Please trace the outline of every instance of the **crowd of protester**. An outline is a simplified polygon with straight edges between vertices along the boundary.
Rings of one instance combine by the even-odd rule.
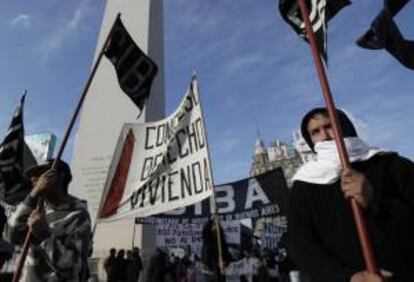
[[[218,281],[212,270],[203,262],[202,258],[193,253],[188,249],[185,254],[180,256],[169,252],[168,248],[159,247],[154,252],[147,262],[144,269],[137,247],[132,251],[127,251],[126,256],[124,250],[116,250],[112,248],[109,255],[104,262],[104,267],[108,282],[132,281],[147,282],[208,282]],[[260,250],[256,248],[248,250],[239,250],[232,252],[231,259],[227,264],[227,268],[233,263],[238,263],[242,262],[249,266],[249,272],[241,272],[239,276],[232,273],[227,273],[225,268],[222,281],[273,282],[307,282],[303,277],[299,280],[299,276],[292,261],[287,257],[284,251],[278,252],[267,249]]]
[[[143,266],[140,254],[139,248],[135,247],[134,246],[133,250],[127,250],[125,254],[124,248],[117,251],[114,247],[110,251],[110,255],[105,259],[103,267],[106,273],[108,282],[138,282]]]
[[[324,108],[317,108],[307,113],[302,123],[302,134],[311,149],[330,160],[329,164],[322,162],[326,159],[303,166],[294,177],[294,184],[291,191],[288,216],[289,226],[287,243],[275,249],[267,249],[259,245],[247,248],[230,249],[216,217],[207,221],[202,232],[203,245],[199,256],[187,249],[184,255],[178,256],[161,247],[157,248],[145,264],[141,260],[139,248],[125,251],[112,249],[103,264],[108,282],[264,282],[309,282],[309,278],[301,276],[292,260],[314,281],[342,281],[359,282],[376,281],[383,282],[390,277],[396,282],[414,281],[412,251],[414,247],[411,239],[414,232],[412,221],[412,190],[414,167],[412,162],[395,154],[369,146],[357,137],[355,128],[343,112],[338,111],[343,131],[350,151],[356,159],[355,168],[341,172],[332,133],[331,122]],[[31,238],[27,258],[22,268],[21,282],[56,281],[88,281],[92,280],[88,267],[88,261],[92,253],[92,232],[86,202],[69,194],[68,186],[72,179],[70,167],[64,162],[50,160],[25,172],[25,177],[30,183],[30,192],[10,216],[0,207],[0,269],[12,256],[15,246],[22,247],[26,235],[30,230]],[[364,264],[358,251],[359,243],[355,235],[354,224],[346,198],[353,198],[362,208],[371,213],[368,219],[370,229],[381,264],[381,274],[364,271]],[[10,281],[11,276],[0,273],[0,282]],[[332,223],[343,217],[342,226],[333,226]],[[43,208],[39,210],[38,205],[40,199],[44,200]],[[390,173],[390,178],[385,178],[385,172]],[[284,249],[287,245],[288,256]],[[318,214],[316,222],[314,212]]]
[[[91,239],[89,219],[84,202],[68,194],[67,188],[71,178],[70,167],[60,160],[58,170],[50,169],[53,160],[30,169],[30,178],[34,187],[26,199],[22,202],[7,220],[4,210],[0,210],[0,231],[5,228],[5,239],[0,247],[0,264],[10,259],[14,249],[10,242],[21,246],[22,240],[28,229],[33,230],[34,241],[30,246],[29,254],[23,269],[23,275],[20,281],[91,281],[94,276],[89,272],[87,259],[91,254]],[[202,234],[203,246],[200,254],[196,255],[188,248],[184,255],[179,256],[170,252],[165,248],[157,248],[144,266],[140,256],[140,250],[136,247],[131,250],[111,249],[103,264],[107,282],[197,282],[224,281],[273,282],[296,281],[289,278],[290,267],[286,267],[286,257],[266,249],[261,251],[257,248],[230,252],[225,239],[223,231],[219,232],[222,236],[221,240],[217,240],[217,223],[212,219],[205,224]],[[36,211],[34,203],[39,193],[44,193],[46,213]],[[54,225],[53,229],[46,224],[51,222],[65,219],[65,224],[61,226]],[[11,271],[7,277],[1,274],[1,281],[11,281]],[[240,273],[235,265],[243,265],[244,272]],[[221,241],[221,255],[218,254],[218,241]],[[218,263],[220,255],[223,259],[222,269]],[[15,239],[18,232],[20,240]]]

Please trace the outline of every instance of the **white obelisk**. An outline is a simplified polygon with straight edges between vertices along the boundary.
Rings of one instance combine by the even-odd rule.
[[[90,214],[94,224],[109,166],[122,125],[126,122],[137,121],[139,110],[122,91],[118,83],[114,67],[107,59],[103,58],[84,102],[75,141],[72,164],[73,182],[70,188],[71,193],[88,201]],[[107,0],[105,12],[95,53],[95,60],[118,13],[120,12],[123,23],[139,47],[145,52],[157,63],[159,70],[152,86],[150,97],[145,110],[138,120],[143,121],[159,120],[165,116],[163,41],[163,7],[162,0]],[[134,245],[140,247],[144,256],[155,248],[155,238],[152,227],[140,226],[134,226],[134,219],[129,219],[106,224],[98,224],[94,238],[94,257],[106,256],[111,247],[129,249]]]

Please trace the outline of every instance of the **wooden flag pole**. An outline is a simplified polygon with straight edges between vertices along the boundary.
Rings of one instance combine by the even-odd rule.
[[[326,74],[317,47],[314,33],[309,18],[309,13],[304,0],[298,0],[302,17],[305,23],[306,33],[310,44],[313,57],[320,82],[324,99],[328,110],[329,117],[332,123],[336,145],[337,145],[339,155],[342,166],[345,170],[351,168],[347,151],[344,143],[342,129],[341,129],[338,117]],[[368,272],[379,274],[379,273],[376,263],[366,227],[365,219],[364,219],[361,208],[355,200],[356,199],[351,199],[350,201],[356,226],[364,258]]]
[[[216,226],[218,249],[219,262],[220,274],[224,275],[224,270],[225,270],[223,257],[222,242],[220,226],[219,219],[218,215],[217,202],[214,189],[214,181],[211,163],[210,157],[209,159],[209,163],[211,174],[212,180],[211,178],[212,187],[213,191],[212,192],[211,198],[213,199],[214,210],[213,223],[217,225]],[[200,104],[202,120],[203,120],[203,125],[206,142],[206,148],[208,153],[209,153],[209,149],[207,132],[205,128],[204,117],[203,109],[200,94],[198,98]],[[197,88],[197,92],[199,95],[198,87],[198,83],[195,87],[194,84],[193,83],[195,78],[195,74],[194,72],[191,82],[191,88],[196,87]],[[193,89],[190,90],[193,91]]]
[[[132,249],[134,249],[135,245],[135,241],[136,227],[135,218],[134,220],[133,227],[132,242]]]
[[[70,135],[87,93],[103,56],[106,48],[110,40],[110,36],[112,32],[115,25],[113,25],[110,30],[108,34],[97,58],[93,66],[92,70],[86,83],[81,96],[67,128],[59,148],[58,153],[52,165],[52,168],[56,168],[57,164],[60,160]],[[32,238],[32,231],[28,230],[22,249],[22,252],[20,256],[17,264],[17,268],[14,274],[12,282],[17,282],[19,281],[24,264]],[[37,208],[38,211],[43,211],[44,202],[43,199],[40,199],[39,204]],[[122,13],[118,13],[116,19],[120,18],[121,14]]]

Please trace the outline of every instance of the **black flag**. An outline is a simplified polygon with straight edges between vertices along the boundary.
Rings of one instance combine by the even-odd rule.
[[[344,7],[352,3],[348,0],[304,0],[308,8],[310,22],[311,22],[319,52],[323,58],[327,63],[327,37],[326,33],[327,29],[327,22],[332,18]],[[291,25],[296,32],[307,41],[305,26],[300,10],[298,0],[279,0],[279,9],[282,16],[287,23]]]
[[[121,89],[125,92],[141,111],[143,108],[150,93],[152,82],[156,74],[158,69],[156,64],[137,46],[119,18],[117,18],[110,36],[110,41],[104,52],[108,59],[112,62],[115,67],[118,79]]]
[[[209,219],[203,227],[202,233],[202,237],[203,241],[201,259],[204,265],[211,271],[215,273],[217,279],[214,281],[225,281],[225,278],[220,274],[219,261],[219,252],[218,250],[219,246],[218,239],[217,228],[220,228],[220,237],[222,256],[224,266],[228,265],[231,259],[231,257],[225,237],[223,230],[219,222],[218,223],[218,227],[215,219]]]
[[[21,99],[20,104],[15,111],[10,125],[4,140],[0,146],[0,199],[11,205],[16,205],[26,197],[28,191],[23,177],[25,153],[31,153],[24,141],[23,112],[23,109],[25,98],[25,93]]]
[[[414,41],[406,40],[402,35],[398,27],[394,21],[393,18],[405,5],[409,0],[386,0],[384,4],[384,8],[374,20],[370,28],[361,38],[357,40],[357,45],[363,48],[376,50],[383,49],[387,51],[393,56],[402,64],[408,68],[414,69]]]

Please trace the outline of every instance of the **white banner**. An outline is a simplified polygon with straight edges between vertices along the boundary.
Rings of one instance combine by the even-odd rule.
[[[199,95],[197,81],[193,78],[189,88],[181,104],[174,114],[163,120],[147,123],[124,124],[112,161],[105,186],[104,200],[101,204],[100,213],[100,220],[112,220],[130,216],[137,217],[143,217],[168,211],[177,208],[193,204],[210,196],[212,192],[212,180],[209,156]]]
[[[157,246],[162,247],[186,247],[189,245],[198,244],[202,244],[202,224],[195,223],[197,224],[172,224],[158,225],[156,229],[156,238]]]
[[[161,247],[180,248],[186,248],[190,246],[192,251],[198,255],[201,255],[201,249],[203,242],[202,235],[203,223],[190,223],[188,224],[166,224],[158,225],[156,231],[157,241],[157,246]],[[227,222],[222,222],[220,223],[223,229],[227,243],[232,244],[240,244],[240,221],[229,221]]]

